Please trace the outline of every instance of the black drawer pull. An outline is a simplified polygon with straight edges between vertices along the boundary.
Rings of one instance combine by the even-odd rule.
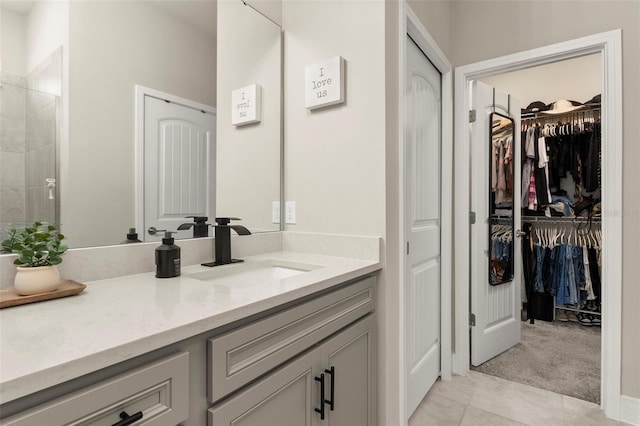
[[[325,391],[324,374],[321,374],[320,377],[315,377],[315,380],[320,382],[320,408],[315,408],[315,411],[320,414],[321,421],[325,419],[325,399],[324,397]]]
[[[130,425],[139,420],[143,418],[143,414],[142,411],[137,412],[130,416],[124,411],[122,411],[119,415],[122,420],[112,425],[113,426],[125,426]]]
[[[329,370],[325,369],[325,373],[330,374],[331,378],[330,379],[330,398],[329,400],[325,400],[325,402],[329,404],[330,408],[330,412],[334,410],[335,396],[334,391],[335,393],[335,368],[333,365]]]

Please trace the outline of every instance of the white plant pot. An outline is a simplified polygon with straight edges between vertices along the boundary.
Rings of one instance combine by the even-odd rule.
[[[14,288],[19,295],[32,295],[42,293],[50,292],[58,288],[61,283],[58,269],[56,265],[51,266],[29,267],[18,266],[14,282]]]

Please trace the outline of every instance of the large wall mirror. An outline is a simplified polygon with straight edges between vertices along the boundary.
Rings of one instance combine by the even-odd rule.
[[[514,273],[514,249],[513,245],[514,231],[513,197],[514,193],[514,163],[515,153],[514,149],[515,133],[514,120],[508,117],[495,112],[490,114],[491,129],[488,136],[489,144],[489,225],[489,285],[498,285],[512,281]]]
[[[215,173],[209,177],[215,196],[215,216],[237,216],[253,232],[279,231],[281,223],[272,221],[272,203],[280,203],[282,183],[281,80],[282,61],[281,28],[241,0],[180,0],[14,1],[0,0],[2,50],[0,99],[2,119],[0,153],[2,172],[0,179],[0,234],[10,226],[41,220],[59,223],[72,248],[120,244],[125,239],[128,229],[136,225],[136,175],[141,172],[136,165],[136,84],[209,107],[215,112]],[[231,126],[231,91],[250,84],[262,86],[262,119],[260,123],[239,127]],[[138,234],[152,240],[144,229],[138,229]]]

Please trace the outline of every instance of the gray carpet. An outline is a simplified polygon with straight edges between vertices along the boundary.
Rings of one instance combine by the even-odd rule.
[[[596,403],[600,403],[600,361],[601,331],[600,327],[585,327],[573,322],[565,323],[556,321],[552,323],[536,320],[533,325],[523,321],[521,342],[502,354],[473,369],[488,374]]]

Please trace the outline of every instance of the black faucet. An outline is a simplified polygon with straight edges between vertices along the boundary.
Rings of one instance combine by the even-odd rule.
[[[206,266],[210,267],[234,263],[244,262],[243,260],[237,259],[232,259],[231,254],[231,229],[235,230],[240,235],[250,235],[251,233],[247,228],[241,225],[230,225],[230,220],[241,220],[233,217],[226,218],[222,217],[220,218],[215,218],[216,225],[214,226],[215,232],[215,236],[214,240],[215,246],[215,262],[202,263],[202,266]]]
[[[209,217],[193,216],[186,216],[186,218],[193,218],[195,222],[191,223],[184,223],[178,226],[177,230],[187,230],[193,226],[193,238],[209,237],[208,227],[211,226],[206,223]]]

